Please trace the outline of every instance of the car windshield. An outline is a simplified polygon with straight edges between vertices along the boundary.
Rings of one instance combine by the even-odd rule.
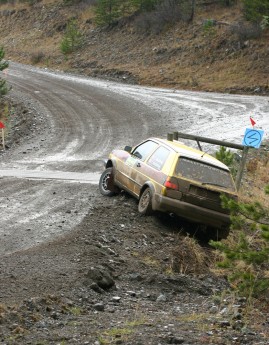
[[[190,159],[184,157],[180,157],[177,164],[175,172],[177,176],[184,177],[201,182],[202,184],[206,184],[226,188],[231,190],[235,190],[235,188],[229,171],[224,170],[219,168],[218,167],[203,163],[203,162]]]

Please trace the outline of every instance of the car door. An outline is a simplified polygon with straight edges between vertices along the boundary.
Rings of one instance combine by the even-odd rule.
[[[134,193],[139,196],[141,189],[146,182],[150,181],[154,184],[156,192],[160,193],[161,189],[166,177],[166,175],[162,173],[162,169],[170,153],[170,150],[160,145],[143,161],[137,161],[134,167],[132,172],[135,176]]]
[[[129,160],[130,161],[125,163],[131,165],[131,168],[129,180],[129,185],[131,189],[132,194],[136,195],[137,197],[139,196],[142,180],[145,180],[146,176],[142,176],[146,174],[146,169],[145,160],[158,148],[159,144],[156,142],[151,140],[147,140],[147,141],[139,145],[132,151],[131,156]]]

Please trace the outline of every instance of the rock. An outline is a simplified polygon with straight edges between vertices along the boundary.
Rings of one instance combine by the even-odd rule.
[[[143,280],[143,277],[138,273],[133,273],[129,275],[130,280],[137,281],[138,281],[138,282]]]
[[[91,289],[98,293],[104,293],[104,290],[99,287],[98,284],[94,283],[93,282],[90,286]]]
[[[184,343],[184,339],[179,337],[172,336],[168,338],[168,344],[182,344]]]
[[[212,306],[209,310],[210,313],[212,314],[216,314],[218,311],[218,307],[214,305],[215,306]]]
[[[244,326],[244,324],[242,320],[236,320],[234,324],[233,325],[233,329],[237,330],[241,330]]]
[[[220,326],[223,327],[229,327],[230,326],[230,322],[227,320],[222,320],[224,321],[220,321]]]
[[[136,292],[132,291],[127,291],[127,295],[128,294],[133,297],[137,296],[136,295]]]
[[[103,303],[96,303],[93,307],[95,310],[100,311],[104,311],[105,307]]]
[[[107,290],[115,286],[115,282],[112,277],[110,273],[102,266],[98,266],[96,267],[92,267],[88,272],[86,275],[86,280],[84,281],[85,285],[91,285],[92,287],[92,283],[96,283],[101,289]]]
[[[161,294],[157,297],[156,301],[159,302],[166,302],[167,301],[167,297],[163,294]]]

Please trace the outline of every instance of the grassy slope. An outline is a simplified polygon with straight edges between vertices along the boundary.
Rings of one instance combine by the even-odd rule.
[[[132,22],[120,27],[107,31],[96,29],[93,23],[93,9],[85,5],[65,6],[57,0],[45,0],[30,7],[26,4],[5,5],[1,6],[0,27],[2,35],[1,43],[5,48],[8,58],[27,63],[31,63],[39,57],[41,65],[66,70],[70,70],[92,76],[101,76],[112,77],[121,80],[123,76],[128,80],[137,82],[141,84],[178,88],[235,92],[252,92],[260,86],[262,92],[268,93],[269,58],[268,49],[269,30],[265,31],[261,38],[253,40],[239,40],[238,35],[232,34],[232,25],[242,20],[239,6],[230,8],[216,7],[198,8],[193,25],[188,25],[180,23],[158,35],[138,35]],[[69,56],[67,60],[62,55],[59,47],[64,34],[64,26],[70,17],[78,19],[80,30],[84,33],[86,40],[83,48]],[[213,18],[225,24],[218,25],[208,32],[203,29],[203,21],[208,18]],[[3,16],[3,10],[15,10],[14,14],[7,16]]]

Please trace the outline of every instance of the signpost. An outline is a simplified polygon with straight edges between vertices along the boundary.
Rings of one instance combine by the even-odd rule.
[[[265,131],[261,130],[246,128],[245,134],[243,139],[243,143],[241,143],[245,146],[256,148],[259,148]]]
[[[0,121],[0,128],[2,132],[2,144],[4,151],[5,149],[5,145],[4,130],[5,126],[3,122]]]

